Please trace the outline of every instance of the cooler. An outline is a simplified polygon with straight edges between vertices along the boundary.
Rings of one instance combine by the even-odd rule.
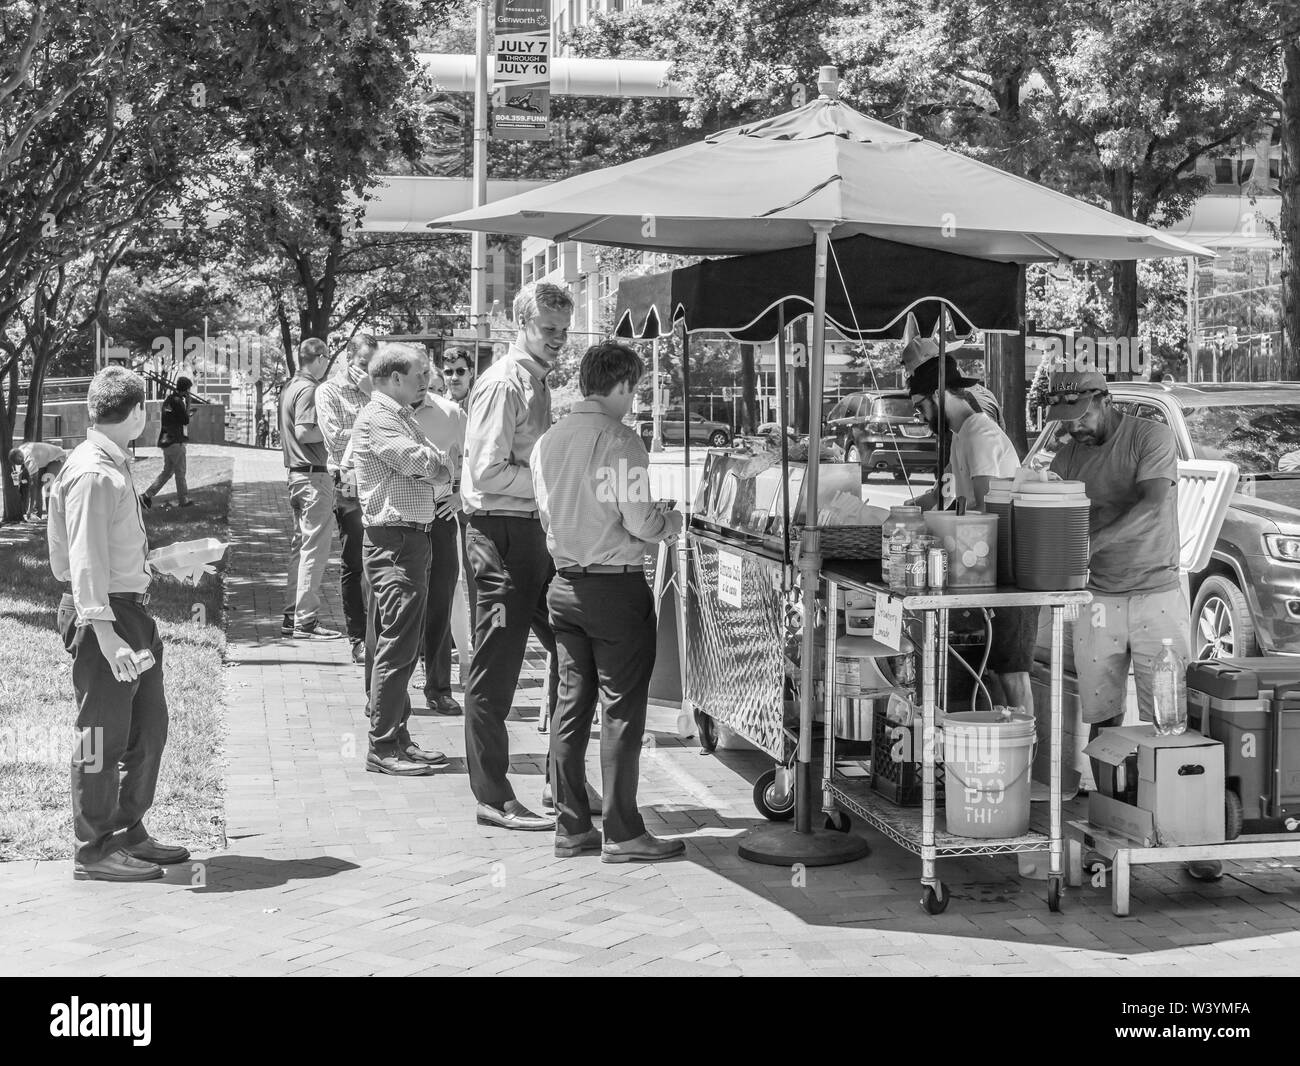
[[[1224,743],[1226,786],[1241,800],[1243,817],[1248,822],[1271,818],[1296,819],[1300,814],[1300,657],[1270,656],[1193,662],[1187,670],[1187,694],[1190,726],[1200,728],[1208,713],[1208,735]],[[1274,690],[1295,685],[1296,691],[1275,701]],[[1278,796],[1271,795],[1276,783]],[[1270,809],[1276,799],[1277,809]]]

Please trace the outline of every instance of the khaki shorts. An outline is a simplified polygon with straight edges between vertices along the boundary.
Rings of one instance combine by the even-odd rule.
[[[1191,659],[1189,606],[1180,586],[1161,592],[1121,596],[1094,593],[1093,602],[1083,605],[1072,629],[1074,668],[1078,683],[1083,722],[1093,724],[1124,716],[1128,671],[1133,668],[1141,720],[1152,721],[1151,667],[1165,637],[1170,638],[1184,665]]]

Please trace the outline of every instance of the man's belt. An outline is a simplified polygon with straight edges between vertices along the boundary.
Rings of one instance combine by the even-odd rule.
[[[145,606],[149,604],[151,597],[149,592],[140,593],[136,592],[109,592],[109,599],[122,599]],[[73,602],[73,594],[70,587],[64,586],[61,592],[63,600],[69,603]]]
[[[289,467],[289,473],[305,473],[309,474],[322,473],[327,473],[329,469],[325,466],[307,465],[296,465]]]
[[[644,567],[640,565],[624,565],[626,566],[598,564],[584,567],[568,567],[559,569],[557,573],[568,577],[588,575],[635,574],[645,575]]]
[[[480,510],[472,513],[470,517],[478,516],[504,518],[516,518],[531,519],[535,520],[539,518],[539,511],[535,509],[530,511],[498,510]]]
[[[393,522],[375,523],[368,528],[396,528],[409,529],[420,532],[426,533],[430,532],[434,524],[433,522],[422,523],[399,521],[391,521]]]

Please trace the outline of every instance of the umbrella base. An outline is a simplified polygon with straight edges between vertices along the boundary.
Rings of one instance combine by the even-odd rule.
[[[791,824],[772,824],[759,826],[745,833],[740,839],[739,856],[747,861],[774,866],[789,866],[800,864],[806,867],[838,865],[855,861],[869,854],[870,848],[866,841],[852,834],[816,829],[808,833],[797,833]]]

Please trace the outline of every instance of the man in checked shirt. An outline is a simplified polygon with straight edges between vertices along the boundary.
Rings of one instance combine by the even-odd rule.
[[[428,361],[422,348],[408,344],[382,344],[368,366],[373,389],[371,400],[360,412],[353,427],[349,460],[354,464],[364,527],[364,569],[371,596],[367,636],[367,681],[370,721],[367,771],[402,776],[423,776],[448,765],[444,753],[419,748],[406,727],[412,708],[407,689],[422,646],[430,564],[430,530],[436,514],[436,486],[449,485],[459,465],[459,455],[448,455],[428,442],[411,407],[424,396],[428,383]]]
[[[347,362],[341,371],[317,387],[315,394],[316,411],[327,452],[327,465],[335,484],[334,512],[342,548],[342,570],[341,585],[347,635],[351,644],[353,661],[361,665],[365,660],[366,615],[363,585],[363,525],[354,476],[343,477],[342,460],[358,413],[372,394],[366,367],[379,346],[371,334],[359,333],[349,342]]]

